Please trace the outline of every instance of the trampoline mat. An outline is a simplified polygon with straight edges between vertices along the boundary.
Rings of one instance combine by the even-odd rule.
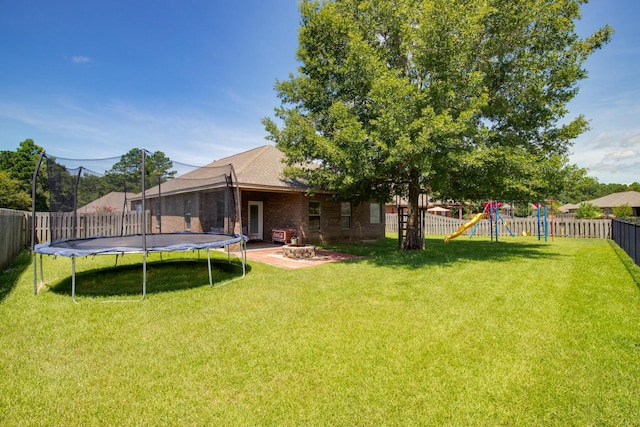
[[[245,238],[241,235],[235,235],[212,233],[162,233],[164,234],[131,235],[108,237],[97,237],[78,239],[72,239],[54,242],[43,243],[35,246],[34,252],[43,254],[65,256],[82,256],[100,254],[114,254],[144,252],[145,248],[144,242],[146,239],[146,252],[164,252],[219,248],[228,245],[239,242]]]

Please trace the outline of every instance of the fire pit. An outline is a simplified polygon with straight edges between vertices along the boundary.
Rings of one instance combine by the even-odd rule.
[[[314,258],[316,254],[315,251],[315,246],[311,245],[284,245],[282,248],[282,255],[287,258],[296,259],[305,259]]]

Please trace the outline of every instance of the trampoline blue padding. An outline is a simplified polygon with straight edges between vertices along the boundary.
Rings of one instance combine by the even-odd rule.
[[[75,296],[76,286],[76,277],[75,268],[76,258],[91,255],[117,255],[129,253],[141,253],[143,257],[142,300],[146,294],[146,276],[147,254],[151,252],[173,252],[203,249],[207,251],[207,260],[210,285],[213,285],[212,278],[210,249],[220,248],[236,243],[241,243],[240,247],[242,268],[242,279],[246,275],[246,252],[245,243],[249,240],[246,236],[238,234],[198,233],[183,232],[179,233],[137,234],[133,235],[104,237],[100,236],[87,238],[68,239],[34,245],[34,253],[39,253],[41,259],[43,255],[63,256],[72,258],[72,270],[71,293],[73,302],[77,303]],[[36,287],[37,273],[36,262],[34,262],[34,288]],[[42,261],[40,261],[40,273],[42,286]]]
[[[107,237],[97,237],[63,240],[55,242],[48,242],[36,245],[34,251],[41,254],[70,257],[79,257],[92,255],[152,252],[172,252],[219,248],[236,243],[247,240],[247,236],[215,233],[190,233],[167,233],[140,235],[142,234]]]

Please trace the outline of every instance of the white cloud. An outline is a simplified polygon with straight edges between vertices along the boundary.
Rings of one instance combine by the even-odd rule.
[[[638,158],[639,154],[638,152],[634,150],[629,149],[627,150],[618,150],[614,152],[608,153],[606,154],[605,159],[605,160],[609,160],[614,161],[627,159],[632,158]]]
[[[78,64],[87,64],[92,62],[91,58],[84,56],[72,56],[71,59],[72,62]]]

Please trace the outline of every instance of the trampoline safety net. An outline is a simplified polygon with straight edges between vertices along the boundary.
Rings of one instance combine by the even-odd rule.
[[[143,253],[142,300],[146,294],[146,260],[148,252],[166,252],[207,249],[209,283],[213,286],[211,266],[210,249],[240,245],[242,277],[246,274],[245,238],[241,233],[239,190],[232,165],[214,162],[202,167],[192,166],[172,161],[161,152],[150,153],[135,149],[125,155],[115,158],[84,160],[59,158],[42,153],[33,176],[33,215],[31,248],[34,258],[34,294],[38,293],[36,253],[72,257],[71,296],[75,303],[76,282],[75,267],[76,257],[100,254]],[[42,262],[40,260],[40,277],[43,282]],[[45,195],[44,200],[38,200],[38,195]]]
[[[212,163],[201,167],[192,166],[169,160],[162,152],[149,153],[144,150],[131,150],[128,154],[114,158],[82,160],[59,158],[44,154],[44,161],[34,176],[34,184],[44,189],[33,193],[46,195],[46,201],[39,201],[37,205],[48,207],[47,212],[37,213],[39,225],[37,240],[41,243],[47,241],[54,242],[93,237],[106,237],[142,234],[185,232],[239,234],[241,229],[237,206],[238,195],[234,185],[235,176],[232,165]]]

